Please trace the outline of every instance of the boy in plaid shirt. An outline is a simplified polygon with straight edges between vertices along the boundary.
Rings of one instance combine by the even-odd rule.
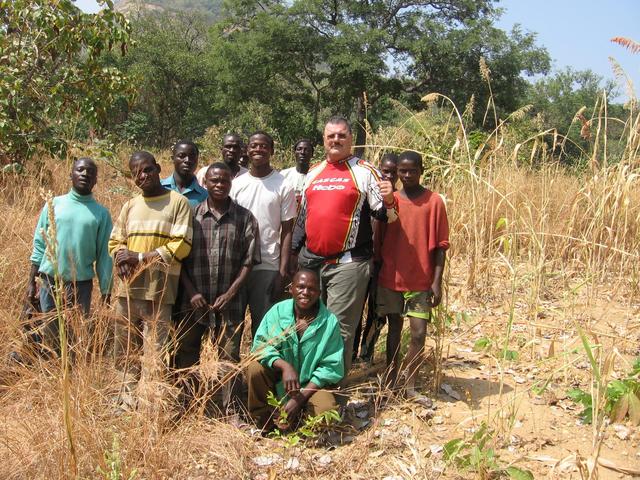
[[[177,369],[189,368],[199,362],[202,339],[208,330],[212,341],[217,345],[219,358],[223,362],[238,363],[240,359],[240,345],[244,315],[242,308],[241,288],[254,265],[260,263],[260,255],[258,223],[251,212],[235,203],[229,196],[231,185],[231,170],[226,164],[219,162],[211,165],[205,175],[205,185],[210,197],[195,207],[193,219],[193,243],[190,255],[185,259],[180,279],[184,292],[181,308],[177,339],[178,343],[174,364]],[[225,407],[229,402],[232,388],[223,388]]]

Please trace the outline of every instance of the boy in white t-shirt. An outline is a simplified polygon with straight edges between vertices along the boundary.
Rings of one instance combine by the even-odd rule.
[[[258,221],[262,264],[255,265],[244,287],[244,300],[251,310],[252,338],[255,333],[264,315],[282,294],[288,272],[288,266],[291,248],[293,222],[296,215],[296,207],[294,191],[282,175],[271,167],[270,159],[274,151],[274,143],[271,136],[264,132],[257,132],[250,136],[247,149],[250,160],[249,172],[234,179],[230,195],[235,202],[250,211]]]
[[[296,162],[295,167],[285,169],[280,172],[294,189],[295,193],[297,209],[299,209],[300,202],[302,195],[303,188],[306,176],[309,170],[311,158],[313,157],[314,150],[313,141],[304,138],[297,141],[293,149]]]

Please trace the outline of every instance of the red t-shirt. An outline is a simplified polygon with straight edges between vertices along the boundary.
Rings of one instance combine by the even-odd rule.
[[[445,204],[439,194],[427,190],[417,198],[410,200],[396,192],[394,194],[398,204],[398,220],[388,224],[382,247],[382,267],[379,277],[379,284],[389,289],[397,291],[426,291],[431,289],[434,275],[434,252],[436,248],[449,249],[449,230]]]

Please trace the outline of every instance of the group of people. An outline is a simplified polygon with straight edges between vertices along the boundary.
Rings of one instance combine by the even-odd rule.
[[[303,410],[314,415],[337,408],[336,394],[350,369],[367,294],[369,311],[364,337],[375,340],[383,318],[387,320],[387,384],[394,388],[404,370],[407,395],[415,395],[415,376],[422,362],[429,311],[441,301],[445,253],[449,245],[447,215],[442,197],[420,185],[423,168],[421,155],[411,151],[384,158],[380,170],[352,154],[352,132],[349,122],[341,116],[328,119],[323,134],[325,159],[311,168],[314,142],[303,138],[294,145],[295,167],[278,172],[271,165],[275,141],[263,130],[250,135],[246,144],[248,169],[239,165],[244,145],[241,137],[233,133],[222,138],[221,161],[198,169],[199,148],[191,141],[179,140],[172,149],[173,173],[161,180],[161,168],[152,154],[141,150],[130,156],[129,169],[140,194],[125,202],[113,226],[108,210],[93,199],[99,169],[93,160],[84,157],[73,162],[70,193],[52,200],[53,212],[45,205],[36,228],[27,296],[45,312],[55,309],[56,277],[61,278],[67,303],[79,305],[85,316],[89,313],[94,275],[98,278],[103,301],[111,302],[112,277],[116,277],[115,296],[114,358],[128,392],[133,392],[143,370],[140,366],[140,351],[159,354],[160,362],[192,389],[198,382],[188,371],[199,362],[203,341],[208,337],[215,343],[225,379],[237,378],[245,315],[249,308],[253,352],[243,371],[248,390],[246,408],[259,426],[268,428],[277,419],[267,400],[270,391],[280,399],[287,419],[296,419]],[[402,367],[399,352],[404,316],[410,318],[411,342]],[[240,382],[225,381],[225,404],[241,400]],[[43,324],[43,341],[56,345],[56,321]],[[55,242],[51,237],[50,222],[55,222]],[[398,177],[403,188],[395,190]]]

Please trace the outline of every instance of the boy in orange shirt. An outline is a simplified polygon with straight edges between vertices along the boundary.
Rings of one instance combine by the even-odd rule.
[[[430,320],[431,309],[440,303],[442,296],[441,284],[447,250],[449,246],[449,231],[446,210],[442,197],[419,184],[423,172],[422,157],[416,152],[406,151],[399,156],[397,170],[403,189],[394,193],[398,207],[398,221],[388,224],[382,247],[382,266],[378,280],[377,303],[377,314],[388,318],[387,352],[388,383],[391,387],[395,386],[400,368],[399,349],[404,316],[409,318],[411,341],[403,364],[406,371],[406,397],[418,396],[415,390],[415,379],[423,360],[427,324]]]

